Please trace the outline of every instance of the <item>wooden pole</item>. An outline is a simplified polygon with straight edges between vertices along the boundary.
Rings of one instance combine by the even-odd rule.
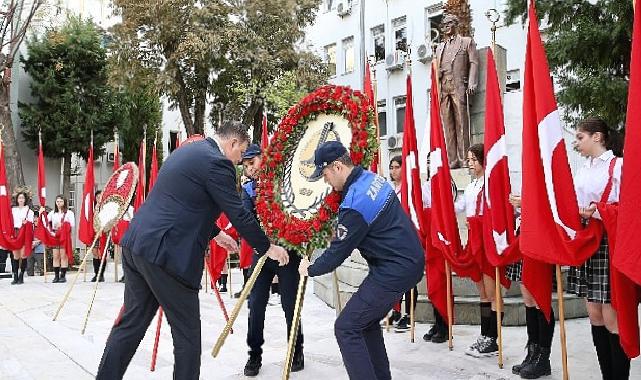
[[[501,291],[500,275],[500,271],[498,265],[495,269],[495,300],[496,304],[497,324],[498,358],[498,365],[500,369],[503,369],[503,362],[502,339],[502,309],[503,303]]]
[[[80,275],[80,271],[77,272],[62,300],[57,310],[54,315],[53,320],[54,321],[56,320],[59,314],[64,306]],[[92,243],[91,248],[92,250],[99,238],[99,237],[102,232],[102,228],[95,237]],[[80,266],[81,267],[86,261],[88,256],[86,252],[83,259],[83,261]]]
[[[414,288],[411,289],[410,312],[410,333],[411,343],[415,343],[415,309],[414,307],[416,296]]]
[[[564,313],[564,306],[563,287],[562,280],[561,269],[560,265],[556,265],[556,272],[557,290],[559,311],[558,313],[559,317],[559,321],[561,342],[562,362],[563,372],[563,380],[568,380],[569,378],[567,358],[567,350],[566,335]],[[553,323],[555,321],[550,321]]]
[[[150,371],[155,371],[156,364],[157,358],[157,354],[159,342],[160,333],[162,324],[163,312],[163,311],[162,307],[159,307],[158,312],[156,331],[153,349],[151,362]]]
[[[83,265],[81,269],[80,267],[79,270],[82,270],[83,274],[83,282],[87,282],[86,267],[86,261],[83,261]],[[84,247],[85,251],[85,255],[87,254],[88,250],[86,244]],[[93,251],[93,249],[91,250]],[[91,253],[93,254],[93,252]]]
[[[300,278],[298,287],[294,313],[294,319],[292,322],[289,338],[288,347],[285,360],[282,377],[283,380],[288,380],[290,375],[296,342],[299,329],[304,296],[308,276],[305,276]]]
[[[453,340],[452,342],[453,335],[453,331],[452,327],[453,321],[453,315],[452,294],[451,281],[452,283],[451,275],[451,271],[449,263],[446,259],[445,261],[446,278],[447,296],[447,307],[448,329],[448,347],[451,352],[453,349]]]
[[[244,302],[249,294],[255,283],[255,282],[263,267],[268,256],[263,254],[257,262],[250,277],[242,290],[239,298],[232,311],[229,319],[226,325],[220,335],[212,350],[212,356],[216,357],[230,332],[233,324],[237,317]]]
[[[88,321],[90,315],[92,310],[93,305],[96,295],[98,286],[100,282],[97,279],[94,285],[94,289],[92,295],[83,326],[81,330],[81,334],[84,335]],[[109,235],[106,242],[101,258],[101,264],[99,268],[99,273],[101,273],[103,269],[106,264],[107,256],[107,247],[111,237],[111,235]],[[99,233],[95,238],[99,239],[101,234]]]

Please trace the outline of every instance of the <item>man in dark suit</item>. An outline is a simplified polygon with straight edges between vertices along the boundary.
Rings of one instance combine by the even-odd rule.
[[[271,244],[252,214],[243,208],[237,191],[235,164],[239,163],[243,152],[248,146],[249,136],[241,123],[229,122],[220,126],[214,137],[187,144],[177,150],[164,162],[155,185],[145,202],[135,215],[121,242],[123,249],[123,266],[126,278],[123,306],[109,336],[96,379],[122,379],[127,367],[159,306],[163,308],[169,322],[174,342],[174,378],[183,380],[198,379],[200,372],[201,343],[198,289],[203,270],[205,248],[212,237],[219,245],[231,251],[237,250],[237,242],[216,227],[215,222],[223,211],[242,237],[261,255],[265,254],[285,266],[290,259],[285,249]]]

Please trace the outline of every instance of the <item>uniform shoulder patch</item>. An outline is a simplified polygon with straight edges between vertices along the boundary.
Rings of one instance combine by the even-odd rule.
[[[336,235],[337,239],[342,241],[342,240],[346,239],[348,234],[348,230],[346,226],[342,224],[339,223],[336,230]]]

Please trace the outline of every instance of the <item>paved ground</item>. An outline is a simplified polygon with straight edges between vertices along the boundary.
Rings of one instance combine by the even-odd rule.
[[[110,327],[122,303],[123,285],[113,282],[113,274],[107,272],[107,283],[101,283],[87,330],[84,336],[79,333],[91,295],[91,283],[83,283],[81,278],[58,320],[53,323],[52,316],[68,284],[43,284],[43,277],[27,277],[23,286],[11,286],[8,279],[0,279],[0,379],[23,380],[32,379],[81,380],[94,378]],[[409,343],[409,334],[384,333],[394,379],[513,379],[518,377],[511,374],[510,367],[522,358],[525,335],[525,328],[504,328],[505,370],[498,369],[495,358],[473,359],[462,352],[476,338],[478,326],[454,326],[455,346],[451,353],[446,346],[423,342],[421,338],[428,325],[417,325],[417,339],[415,344]],[[303,372],[291,375],[291,379],[347,379],[333,334],[334,311],[314,296],[310,288],[307,293],[303,315],[305,339],[306,368]],[[229,337],[219,357],[215,359],[210,356],[211,348],[224,324],[222,315],[212,291],[201,293],[201,314],[203,329],[202,379],[240,379],[246,359],[245,341],[247,309],[243,308],[235,326],[235,333]],[[132,361],[125,379],[171,379],[173,360],[170,329],[165,323],[162,328],[156,372],[149,371],[155,326],[154,321]],[[600,378],[587,319],[567,321],[570,378],[584,380]],[[279,306],[268,306],[266,344],[260,379],[279,379],[286,347],[284,316]],[[558,326],[553,351],[553,374],[549,379],[562,379]],[[631,379],[641,379],[641,360],[633,361]],[[223,295],[227,307],[230,311],[236,301]],[[233,276],[234,282],[242,278],[237,271]],[[236,283],[232,289],[239,290]]]

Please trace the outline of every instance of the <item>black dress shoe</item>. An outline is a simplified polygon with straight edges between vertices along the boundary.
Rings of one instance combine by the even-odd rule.
[[[431,341],[433,343],[443,343],[447,341],[448,339],[448,332],[438,331],[432,336]]]
[[[253,377],[258,375],[261,367],[262,365],[262,359],[261,355],[256,355],[250,354],[250,356],[245,366],[244,371],[244,375],[249,377]]]
[[[303,370],[304,368],[304,355],[302,352],[300,353],[297,352],[294,357],[292,363],[291,372],[298,372]]]
[[[423,338],[425,342],[431,341],[432,337],[436,334],[437,330],[435,325],[432,325],[431,327],[426,334],[424,334]]]
[[[90,281],[91,282],[95,282],[97,281],[97,277],[95,274]]]

